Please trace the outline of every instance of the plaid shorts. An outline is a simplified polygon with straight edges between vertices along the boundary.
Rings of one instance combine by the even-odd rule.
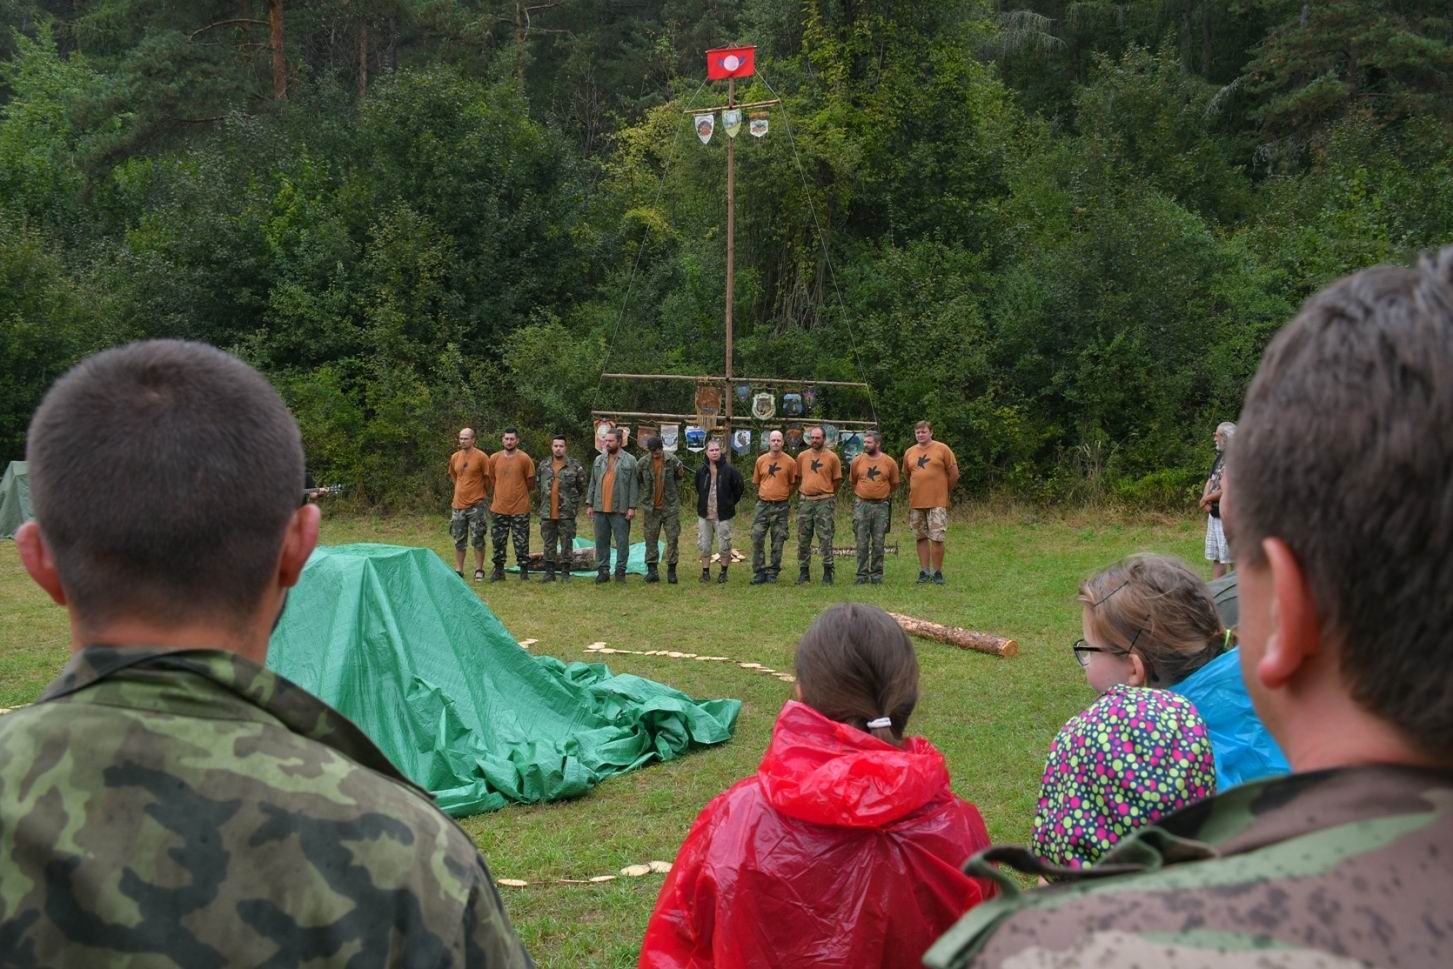
[[[945,539],[948,522],[948,507],[936,507],[927,509],[909,509],[908,525],[917,540],[925,539],[942,543]]]
[[[1223,523],[1221,518],[1208,515],[1208,522],[1205,543],[1205,558],[1210,561],[1226,564],[1232,564],[1233,560],[1231,550],[1224,533]]]

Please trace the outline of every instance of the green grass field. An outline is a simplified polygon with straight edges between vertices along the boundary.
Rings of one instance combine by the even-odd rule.
[[[917,586],[911,537],[899,521],[890,535],[902,552],[888,558],[883,586],[853,586],[850,562],[839,559],[838,585],[795,588],[795,538],[788,543],[782,584],[749,587],[750,568],[737,565],[727,586],[697,584],[694,548],[683,534],[682,585],[646,585],[634,575],[625,586],[508,581],[473,586],[518,639],[537,638],[533,651],[567,660],[592,660],[582,647],[596,641],[627,649],[668,649],[733,657],[789,672],[794,642],[816,614],[832,602],[854,599],[925,618],[1014,637],[1022,646],[1018,657],[1003,659],[918,640],[923,696],[910,727],[945,752],[956,792],[979,805],[995,841],[1021,841],[1028,835],[1046,746],[1060,725],[1092,698],[1067,646],[1080,635],[1075,587],[1083,576],[1134,550],[1173,553],[1199,565],[1202,535],[1199,521],[1132,520],[1101,514],[1043,515],[1014,510],[957,514],[949,532],[945,587]],[[527,880],[530,887],[501,889],[526,946],[541,967],[632,966],[662,875],[583,885],[554,882],[615,873],[626,864],[672,859],[698,810],[730,783],[753,772],[791,685],[735,666],[659,657],[605,656],[612,670],[639,674],[701,697],[736,697],[744,704],[732,742],[608,781],[579,800],[531,807],[513,807],[462,822],[486,855],[496,878]],[[64,665],[70,640],[66,617],[25,577],[12,542],[0,543],[0,609],[8,619],[0,633],[0,708],[31,702]],[[453,562],[445,516],[361,517],[327,516],[322,539],[329,543],[366,541],[431,547]],[[738,519],[735,546],[750,552],[745,520]],[[840,518],[837,544],[850,543],[850,530]]]

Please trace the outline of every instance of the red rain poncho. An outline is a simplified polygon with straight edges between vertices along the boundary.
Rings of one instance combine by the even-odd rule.
[[[639,965],[644,969],[699,967],[757,969],[774,966],[856,969],[920,966],[922,953],[964,912],[993,892],[989,884],[965,876],[958,866],[990,842],[978,809],[951,793],[944,757],[924,738],[908,737],[902,750],[790,700],[781,713],[756,776],[741,781],[713,800],[696,819],[664,884],[646,933]]]

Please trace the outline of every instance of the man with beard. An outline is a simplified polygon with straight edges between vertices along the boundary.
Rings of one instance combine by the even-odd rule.
[[[658,566],[660,557],[659,536],[664,528],[666,538],[667,582],[676,585],[680,529],[680,510],[679,487],[685,475],[684,466],[676,455],[665,453],[661,437],[653,435],[645,440],[648,458],[639,462],[639,491],[642,511],[646,574],[644,582],[655,583],[660,581]]]
[[[511,426],[502,433],[502,449],[491,456],[491,476],[493,480],[492,517],[493,570],[491,581],[503,580],[507,540],[512,538],[521,580],[528,580],[530,494],[535,485],[535,466],[531,458],[518,447],[518,431]]]
[[[552,438],[550,459],[541,463],[537,471],[538,491],[545,574],[542,582],[554,582],[557,571],[563,581],[570,581],[574,561],[573,544],[576,533],[576,516],[578,505],[585,496],[588,480],[582,464],[567,454],[567,444],[564,435],[557,434]]]
[[[587,495],[586,515],[593,519],[597,573],[596,584],[604,584],[610,580],[611,544],[614,539],[616,555],[615,581],[625,582],[629,551],[629,529],[638,504],[639,490],[637,463],[633,457],[622,450],[624,431],[618,427],[609,431],[605,439],[606,451],[596,456]]]
[[[883,576],[885,538],[891,521],[891,497],[899,482],[899,469],[896,461],[880,451],[882,433],[875,428],[865,432],[863,440],[864,451],[851,462],[849,476],[855,496],[853,518],[857,557],[856,584],[881,584]]]
[[[752,525],[753,585],[775,582],[780,572],[782,555],[789,528],[789,500],[797,479],[797,462],[783,452],[784,436],[780,430],[772,430],[768,436],[768,451],[758,457],[754,467],[753,483],[758,492]],[[770,531],[771,545],[770,565],[766,557],[765,546]]]
[[[818,540],[822,561],[822,584],[832,585],[834,578],[833,545],[837,491],[843,478],[840,460],[834,451],[825,447],[825,433],[821,427],[814,427],[808,432],[809,446],[798,455],[798,554],[800,570],[797,585],[810,582],[810,562],[814,537]]]

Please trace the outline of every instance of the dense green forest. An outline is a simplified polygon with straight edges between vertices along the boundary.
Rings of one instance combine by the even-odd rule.
[[[834,410],[876,414],[896,449],[925,416],[960,455],[966,489],[1039,501],[1102,497],[1173,506],[1199,485],[1215,423],[1234,416],[1265,341],[1311,291],[1347,271],[1453,240],[1453,3],[1416,1],[1156,0],[997,3],[943,0],[0,0],[0,461],[23,456],[25,425],[47,384],[84,353],[148,335],[203,339],[239,353],[268,372],[300,418],[315,474],[384,506],[434,500],[457,427],[519,425],[536,454],[556,427],[587,435],[591,407],[683,409],[682,387],[601,381],[602,371],[720,373],[725,255],[725,137],[698,142],[687,109],[722,104],[725,85],[705,82],[705,48],[755,43],[759,73],[736,88],[740,100],[779,98],[767,137],[737,140],[736,357],[739,374],[869,381],[871,399],[836,398]]]

